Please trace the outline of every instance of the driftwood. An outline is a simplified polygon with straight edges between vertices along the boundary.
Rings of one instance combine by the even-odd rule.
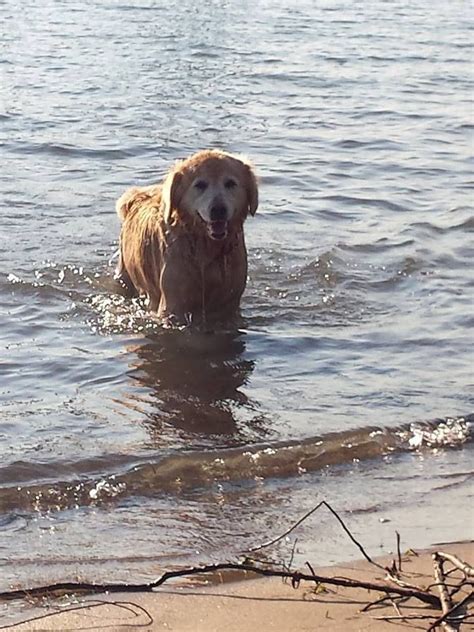
[[[470,602],[474,601],[474,591],[472,591],[468,594],[459,602],[448,611],[446,612],[440,617],[433,622],[428,629],[427,632],[431,632],[436,629],[439,625],[443,624],[448,617],[455,616],[458,611],[463,609],[467,607]],[[463,614],[462,619],[466,618]]]
[[[437,558],[442,561],[446,561],[451,563],[455,567],[466,575],[466,577],[474,578],[474,568],[464,562],[454,555],[442,552],[437,552]]]
[[[432,557],[434,570],[434,576],[438,587],[442,612],[446,618],[447,613],[452,610],[453,605],[451,599],[448,589],[445,583],[445,578],[443,566],[443,560],[437,553],[433,553]],[[442,624],[446,632],[456,632],[456,628],[448,623],[445,618],[442,622]]]
[[[441,609],[441,603],[438,597],[421,589],[394,587],[387,584],[357,580],[341,577],[331,577],[304,573],[297,571],[289,571],[272,568],[263,568],[252,564],[240,563],[218,563],[166,572],[154,582],[140,584],[104,583],[98,584],[82,582],[64,582],[27,589],[20,589],[0,593],[0,600],[4,601],[27,597],[32,598],[45,597],[53,594],[84,593],[94,594],[107,592],[116,593],[151,592],[171,579],[205,574],[225,570],[235,570],[268,577],[278,577],[291,580],[292,585],[296,587],[303,581],[347,588],[359,588],[381,592],[390,595],[395,595],[403,597],[413,597],[437,609]]]
[[[278,577],[290,580],[293,587],[297,589],[301,582],[313,582],[318,586],[335,586],[348,589],[355,588],[382,593],[384,596],[366,605],[360,612],[366,612],[385,601],[390,601],[396,612],[395,616],[375,617],[388,621],[409,621],[415,619],[434,619],[435,615],[416,613],[403,614],[399,607],[409,598],[415,599],[432,608],[441,611],[442,615],[435,619],[427,629],[431,632],[440,626],[447,632],[457,632],[462,622],[468,617],[467,606],[474,598],[473,591],[463,597],[457,604],[453,604],[453,596],[469,585],[473,586],[474,569],[468,564],[451,554],[440,552],[433,553],[434,577],[435,582],[426,589],[408,582],[402,578],[402,557],[400,547],[400,537],[397,532],[397,558],[390,567],[385,567],[371,559],[362,546],[351,533],[339,515],[327,502],[323,501],[308,512],[281,535],[249,550],[254,552],[277,543],[291,532],[306,519],[323,506],[331,512],[350,539],[358,548],[369,563],[386,574],[384,581],[372,582],[344,577],[329,577],[316,574],[309,562],[305,562],[311,573],[304,573],[290,568],[293,558],[294,546],[289,565],[283,569],[266,565],[262,562],[249,561],[248,555],[243,562],[226,562],[168,571],[152,582],[137,584],[109,583],[63,582],[50,585],[0,592],[0,602],[24,598],[42,598],[70,594],[127,593],[152,592],[171,579],[214,573],[218,571],[231,570],[249,574],[270,577]],[[445,583],[447,575],[451,575],[454,571],[463,575],[454,585]],[[444,572],[444,562],[454,566],[448,573]],[[110,602],[127,608],[132,605],[121,602]],[[430,591],[436,586],[439,596]],[[7,625],[0,628],[5,629],[12,626]],[[76,606],[68,610],[77,610]],[[90,606],[86,602],[83,607]],[[34,619],[45,618],[41,616]]]

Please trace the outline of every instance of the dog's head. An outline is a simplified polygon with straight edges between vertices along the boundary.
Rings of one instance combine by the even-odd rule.
[[[170,172],[163,183],[162,196],[165,221],[171,224],[177,221],[191,218],[203,226],[209,238],[213,240],[222,240],[226,238],[232,225],[243,222],[248,214],[254,215],[258,206],[258,194],[257,181],[251,165],[243,159],[217,150],[204,150],[179,163]]]

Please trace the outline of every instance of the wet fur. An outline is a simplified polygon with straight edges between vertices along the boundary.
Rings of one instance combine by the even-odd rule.
[[[247,278],[247,256],[242,225],[249,214],[254,215],[258,205],[258,192],[256,178],[252,168],[245,160],[217,150],[206,150],[176,164],[170,171],[161,185],[130,188],[118,199],[116,208],[122,223],[120,239],[120,257],[116,275],[131,295],[145,295],[149,300],[149,308],[165,321],[170,319],[179,323],[201,321],[230,314],[238,308]],[[210,215],[217,205],[227,212],[225,222],[211,222]],[[202,180],[208,183],[208,192],[201,192],[197,187]],[[219,239],[211,237],[219,229]],[[225,234],[221,227],[225,223]]]

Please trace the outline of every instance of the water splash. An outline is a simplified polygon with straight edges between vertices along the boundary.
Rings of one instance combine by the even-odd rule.
[[[409,448],[413,450],[420,450],[425,447],[428,448],[434,448],[450,446],[453,447],[461,445],[469,440],[472,435],[472,423],[471,416],[464,418],[449,418],[434,425],[420,424],[412,423],[408,432],[400,432],[401,441],[406,442]]]
[[[129,299],[117,294],[91,294],[85,298],[84,303],[89,306],[93,314],[85,320],[93,332],[105,335],[116,333],[149,333],[159,331],[162,327],[160,323],[148,309],[146,300],[142,298]]]

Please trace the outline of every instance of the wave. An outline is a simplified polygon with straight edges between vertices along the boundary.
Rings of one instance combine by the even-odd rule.
[[[131,157],[143,156],[152,153],[153,148],[144,144],[131,145],[129,148],[104,148],[81,147],[70,144],[64,143],[34,142],[30,141],[27,142],[20,141],[6,145],[6,149],[17,154],[33,154],[37,155],[46,154],[54,156],[79,157],[93,159],[122,160]]]
[[[388,454],[413,452],[436,448],[456,448],[473,440],[474,414],[461,417],[440,419],[430,422],[407,424],[396,428],[370,427],[286,442],[275,442],[227,449],[175,453],[153,460],[148,457],[137,458],[120,455],[103,456],[74,464],[38,464],[18,462],[0,469],[0,480],[8,482],[0,487],[0,507],[3,513],[10,513],[58,511],[83,506],[98,505],[133,496],[154,496],[162,494],[174,494],[210,486],[216,483],[236,483],[247,480],[262,480],[272,478],[288,478],[319,470],[327,466],[336,466],[355,461],[381,458]],[[63,475],[63,480],[51,481],[51,473]],[[110,474],[111,467],[119,468],[119,472]],[[36,477],[36,482],[27,483],[29,477]],[[72,473],[70,477],[64,477],[68,472]],[[44,478],[38,483],[38,476]]]

